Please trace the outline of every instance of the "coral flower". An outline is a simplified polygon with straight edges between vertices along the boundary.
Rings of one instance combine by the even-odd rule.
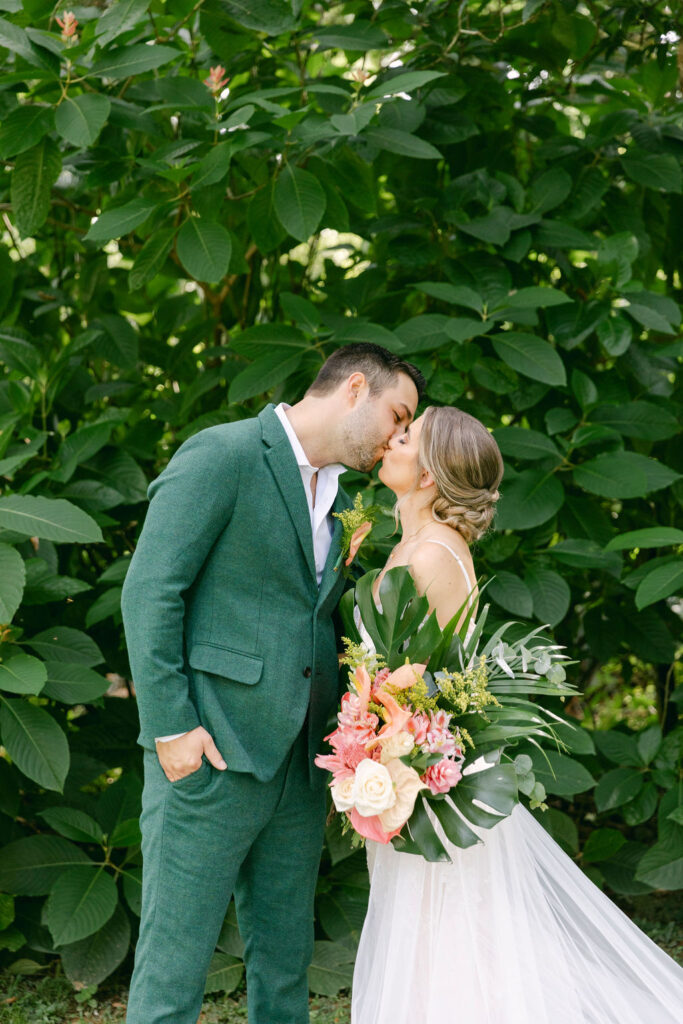
[[[67,41],[75,36],[78,22],[74,14],[69,11],[65,11],[63,17],[64,18],[57,17],[56,20],[62,30],[61,35],[63,40]]]
[[[204,81],[204,83],[214,96],[218,97],[229,81],[229,78],[223,77],[226,69],[220,65],[210,68],[210,74]]]
[[[370,751],[382,738],[387,738],[403,730],[412,717],[412,713],[400,707],[394,697],[384,691],[380,690],[375,693],[374,698],[385,707],[385,724],[380,730],[376,737],[367,744],[366,749]]]
[[[389,832],[387,832],[383,829],[379,815],[367,816],[362,816],[354,807],[348,814],[352,825],[355,831],[362,836],[382,844],[387,844],[396,836],[401,832],[401,827]]]

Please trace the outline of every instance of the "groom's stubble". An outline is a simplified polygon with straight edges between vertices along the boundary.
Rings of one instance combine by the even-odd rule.
[[[340,429],[340,461],[350,468],[363,472],[370,472],[383,455],[387,445],[386,432],[378,420],[378,408],[371,397],[346,417]]]

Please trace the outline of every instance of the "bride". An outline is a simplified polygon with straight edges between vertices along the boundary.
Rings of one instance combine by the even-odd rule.
[[[483,842],[467,849],[456,848],[439,832],[453,863],[432,863],[384,844],[366,842],[372,890],[357,955],[353,983],[351,1024],[681,1024],[683,1020],[683,971],[623,914],[561,849],[522,805],[492,830],[476,830]],[[484,533],[493,516],[504,465],[490,432],[475,418],[454,408],[430,408],[414,422],[407,433],[391,442],[378,476],[397,496],[403,536],[392,552],[382,573],[398,565],[408,566],[419,591],[426,595],[442,629],[468,597],[476,601],[475,574],[469,546]],[[366,643],[371,640],[359,622]],[[479,770],[477,762],[465,771]]]

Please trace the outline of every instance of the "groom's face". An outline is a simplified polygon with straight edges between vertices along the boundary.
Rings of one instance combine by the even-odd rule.
[[[366,392],[358,401],[357,405],[347,416],[344,422],[343,438],[344,444],[344,463],[352,469],[368,472],[382,459],[392,440],[404,434],[413,419],[418,402],[418,394],[414,382],[406,375],[400,372],[392,384],[374,396]]]

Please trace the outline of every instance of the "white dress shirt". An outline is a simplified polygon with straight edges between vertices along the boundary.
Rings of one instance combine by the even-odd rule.
[[[317,581],[319,586],[329,552],[334,527],[331,511],[337,495],[340,475],[346,470],[342,464],[331,464],[318,468],[311,465],[287,415],[287,409],[292,407],[281,402],[274,410],[284,429],[293,451],[299,468],[308,506],[312,534]],[[164,742],[178,738],[186,733],[181,733],[168,736],[156,737],[156,741]],[[311,484],[316,473],[317,479],[314,500]]]

